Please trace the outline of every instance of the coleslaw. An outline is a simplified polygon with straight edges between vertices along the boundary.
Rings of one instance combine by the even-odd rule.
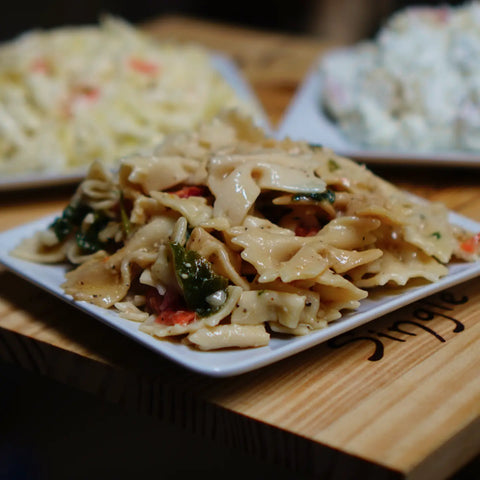
[[[224,108],[237,108],[246,113],[254,115],[255,109],[241,99],[211,64],[209,53],[200,46],[157,41],[120,19],[106,16],[97,26],[64,27],[46,31],[30,31],[0,46],[0,175],[5,176],[28,172],[64,172],[84,166],[99,158],[109,166],[127,154],[148,149],[157,144],[169,133],[193,128],[203,121],[211,118]]]

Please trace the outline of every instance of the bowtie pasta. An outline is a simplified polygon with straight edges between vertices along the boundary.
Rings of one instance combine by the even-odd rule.
[[[97,26],[64,27],[46,31],[32,31],[0,46],[0,176],[36,171],[63,172],[89,165],[93,160],[101,158],[104,163],[112,164],[121,157],[143,148],[152,149],[166,134],[196,127],[202,121],[210,119],[224,108],[239,108],[250,114],[257,114],[255,107],[242,100],[212,66],[208,52],[200,46],[157,41],[119,19],[107,17]]]
[[[479,238],[449,225],[446,208],[438,203],[419,202],[351,160],[337,156],[332,151],[287,139],[280,141],[269,138],[247,118],[229,110],[193,131],[170,135],[149,154],[135,154],[124,159],[114,175],[96,162],[62,214],[46,229],[23,241],[12,254],[36,262],[69,262],[76,267],[67,273],[63,289],[77,301],[86,301],[107,309],[115,309],[120,316],[140,323],[140,330],[159,338],[178,337],[191,346],[204,350],[234,347],[254,347],[267,345],[272,334],[306,335],[340,318],[345,311],[357,309],[370,290],[378,286],[404,285],[413,277],[434,282],[448,273],[447,265],[453,256],[470,262],[479,258]]]

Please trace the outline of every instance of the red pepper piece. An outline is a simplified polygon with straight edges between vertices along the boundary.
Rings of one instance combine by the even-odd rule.
[[[155,322],[170,326],[178,324],[182,325],[186,325],[193,322],[196,318],[196,314],[194,311],[184,310],[179,296],[175,291],[169,290],[166,291],[165,295],[160,295],[156,288],[150,288],[146,294],[146,301],[147,309],[157,315]]]
[[[194,311],[180,310],[165,310],[156,317],[155,322],[170,326],[175,325],[187,325],[191,323],[195,320],[196,315]]]
[[[464,251],[468,253],[472,253],[472,254],[479,250],[480,242],[480,232],[461,243],[460,248]]]
[[[32,71],[39,73],[47,74],[50,70],[50,66],[48,62],[43,58],[38,58],[33,61],[30,67]]]
[[[184,186],[184,187],[176,191],[171,192],[171,193],[176,195],[181,198],[188,198],[192,196],[198,196],[202,197],[206,196],[207,192],[206,188],[202,186]]]
[[[319,230],[319,228],[315,227],[305,227],[300,225],[295,228],[295,235],[298,236],[306,237],[313,236],[317,234]]]
[[[129,66],[134,70],[141,73],[148,75],[155,75],[158,73],[159,69],[158,65],[152,62],[136,57],[132,57],[129,61]]]

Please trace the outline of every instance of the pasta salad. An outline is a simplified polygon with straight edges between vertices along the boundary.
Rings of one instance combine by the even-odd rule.
[[[444,205],[416,200],[362,166],[323,147],[312,147],[305,143],[271,139],[247,117],[230,110],[188,132],[172,134],[150,152],[128,156],[122,160],[118,172],[113,174],[98,162],[92,163],[88,174],[61,215],[46,229],[23,241],[11,254],[35,262],[73,264],[61,288],[75,299],[117,311],[120,316],[139,323],[140,330],[157,338],[175,337],[200,350],[267,346],[271,335],[306,335],[342,317],[345,311],[357,309],[372,289],[380,286],[404,285],[414,278],[433,283],[446,274],[452,257],[470,261],[478,260],[480,237],[453,227],[449,223]]]
[[[47,31],[32,31],[0,46],[0,176],[29,172],[64,172],[86,166],[99,157],[106,165],[111,165],[123,156],[143,148],[151,148],[162,140],[166,134],[195,127],[199,122],[210,119],[223,108],[237,107],[250,114],[256,114],[256,107],[243,101],[213,67],[209,53],[200,46],[158,41],[123,21],[112,17],[105,17],[98,26],[63,27]]]

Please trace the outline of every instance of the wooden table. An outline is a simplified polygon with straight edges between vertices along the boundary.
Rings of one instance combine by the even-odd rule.
[[[169,420],[187,429],[296,471],[325,478],[380,478],[439,479],[448,477],[480,452],[480,282],[478,278],[382,318],[355,332],[348,340],[319,346],[276,364],[238,377],[223,379],[208,378],[182,369],[8,272],[0,270],[0,358],[153,417]],[[157,36],[197,41],[233,56],[258,95],[274,126],[278,123],[300,80],[316,57],[333,45],[319,39],[288,37],[170,17],[146,25]],[[480,221],[480,170],[446,168],[376,167],[372,169],[410,191],[445,203],[453,210]],[[63,208],[73,191],[73,185],[44,191],[1,193],[0,226],[4,230]],[[391,334],[394,322],[404,322],[403,333]],[[454,328],[458,321],[465,327],[463,331]]]

